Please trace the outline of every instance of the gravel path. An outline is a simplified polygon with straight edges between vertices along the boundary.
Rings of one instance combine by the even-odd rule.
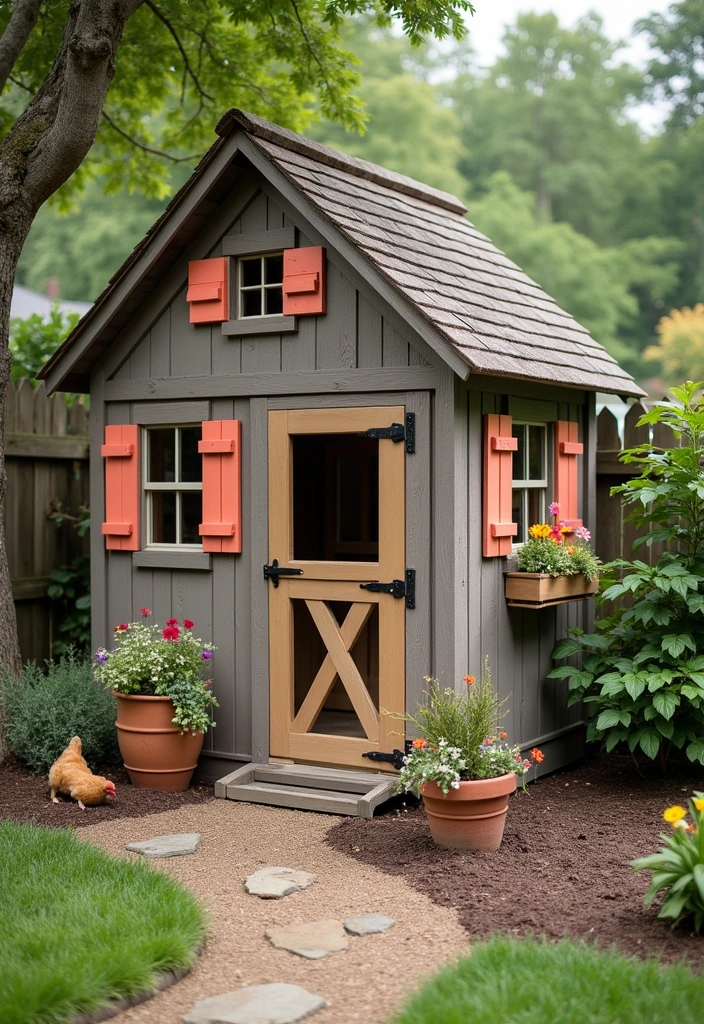
[[[168,871],[206,902],[211,916],[209,937],[195,969],[178,984],[145,1003],[112,1018],[118,1024],[178,1024],[195,1001],[248,985],[278,982],[297,984],[325,998],[331,1005],[311,1018],[317,1024],[382,1024],[401,1004],[409,992],[437,967],[468,948],[467,938],[453,909],[438,906],[403,880],[335,851],[324,843],[325,834],[341,819],[331,816],[218,800],[134,819],[124,818],[79,829],[77,835],[119,856],[137,857],[124,850],[125,843],[177,832],[201,832],[201,845],[196,855],[151,861],[155,867]],[[263,934],[267,926],[347,916],[377,911],[394,918],[397,925],[388,932],[350,940],[350,950],[313,962],[272,947]],[[308,889],[278,900],[261,900],[244,892],[244,878],[258,868],[276,865],[312,871],[319,880]]]

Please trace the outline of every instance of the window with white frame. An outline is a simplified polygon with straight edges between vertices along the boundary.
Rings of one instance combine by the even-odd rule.
[[[283,309],[283,253],[238,258],[238,299],[237,304],[239,319],[272,316],[281,316]]]
[[[518,440],[518,448],[513,454],[513,478],[512,521],[518,525],[518,532],[514,539],[514,544],[521,544],[528,540],[528,530],[532,524],[546,522],[547,506],[548,472],[548,456],[547,425],[543,423],[521,422],[512,423],[512,436]]]
[[[144,489],[146,508],[146,546],[200,547],[199,525],[202,521],[202,458],[198,451],[198,443],[201,439],[202,431],[199,425],[147,427],[144,432]]]

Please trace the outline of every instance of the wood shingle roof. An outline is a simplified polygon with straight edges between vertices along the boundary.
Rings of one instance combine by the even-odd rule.
[[[454,197],[377,166],[314,143],[252,115],[231,111],[217,127],[222,135],[236,127],[242,129],[307,200],[314,205],[423,316],[475,372],[515,377],[627,395],[645,394],[596,340],[487,238],[466,219],[466,208]]]

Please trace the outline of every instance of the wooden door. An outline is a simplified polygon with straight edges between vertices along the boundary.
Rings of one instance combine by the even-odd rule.
[[[364,752],[402,747],[403,722],[388,717],[381,711],[403,712],[405,687],[405,599],[363,589],[361,584],[405,579],[405,444],[361,435],[368,430],[405,422],[403,406],[278,411],[269,413],[269,565],[297,571],[295,575],[281,575],[269,580],[270,716],[270,753],[274,757],[347,767],[381,767],[362,757]]]

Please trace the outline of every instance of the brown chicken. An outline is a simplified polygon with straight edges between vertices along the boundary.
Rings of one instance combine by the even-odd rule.
[[[49,781],[51,788],[51,798],[54,803],[59,803],[56,793],[61,792],[76,800],[83,811],[87,805],[91,806],[100,805],[108,799],[116,799],[115,786],[110,780],[92,773],[82,755],[82,745],[80,737],[76,736],[70,742],[68,746],[52,766],[49,773]]]

